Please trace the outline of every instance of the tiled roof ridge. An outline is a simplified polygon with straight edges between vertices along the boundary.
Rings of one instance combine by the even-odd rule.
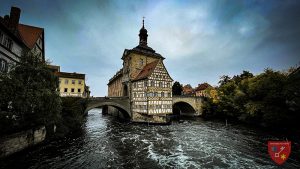
[[[134,78],[134,82],[135,81],[139,80],[144,79],[150,76],[157,65],[160,61],[161,60],[156,60],[150,63],[146,64],[136,77]]]

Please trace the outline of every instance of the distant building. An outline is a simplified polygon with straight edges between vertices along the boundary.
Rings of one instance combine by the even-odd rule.
[[[195,96],[195,91],[190,84],[188,84],[182,87],[182,95]]]
[[[10,67],[9,65],[15,64],[19,62],[22,54],[30,51],[39,56],[44,62],[45,58],[44,33],[44,29],[42,28],[32,26],[19,23],[21,11],[18,7],[11,7],[10,15],[6,15],[3,17],[0,16],[0,73],[9,71]]]
[[[147,31],[144,26],[144,22],[139,34],[139,45],[132,49],[125,49],[122,57],[123,63],[123,68],[118,71],[108,82],[108,96],[112,97],[115,96],[125,96],[129,98],[131,103],[131,107],[132,121],[138,122],[167,123],[167,114],[172,114],[172,80],[163,62],[165,58],[147,45],[147,38],[148,36]],[[117,111],[114,107],[109,107],[109,111]]]
[[[200,96],[205,97],[212,98],[215,103],[218,99],[218,97],[217,90],[209,84],[207,83],[201,83],[203,84],[198,84],[198,87],[195,88],[195,92],[196,96]]]
[[[195,88],[196,97],[197,96],[209,97],[210,96],[208,88],[212,88],[212,86],[207,83],[201,83],[203,84],[198,84],[198,87]]]
[[[47,66],[53,73],[60,72],[60,66],[54,65],[47,65]]]
[[[76,73],[60,72],[55,72],[55,76],[56,74],[59,78],[59,88],[60,96],[63,97],[82,97],[84,98],[89,97],[90,94],[89,87],[86,86],[85,79],[85,74]]]

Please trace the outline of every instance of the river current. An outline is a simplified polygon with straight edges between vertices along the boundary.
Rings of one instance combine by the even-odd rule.
[[[134,124],[125,123],[109,116],[103,116],[100,109],[94,109],[89,112],[85,125],[80,133],[75,136],[58,141],[53,141],[48,144],[40,145],[12,156],[0,162],[0,168],[10,168],[53,169],[64,168],[68,169],[83,168],[89,169],[108,168],[171,168],[251,168],[300,168],[300,163],[299,136],[290,136],[262,131],[256,129],[238,125],[234,125],[229,123],[227,127],[224,122],[198,120],[186,120],[183,122],[174,122],[170,125],[156,125]],[[267,140],[281,140],[286,138],[293,141],[292,152],[289,158],[284,165],[278,166],[272,161],[268,153]]]

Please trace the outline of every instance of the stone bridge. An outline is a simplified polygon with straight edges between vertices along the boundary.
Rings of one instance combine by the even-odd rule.
[[[185,116],[201,116],[203,112],[203,107],[204,97],[190,96],[173,96],[173,114],[175,114]]]
[[[173,96],[173,114],[175,115],[190,116],[198,116],[202,115],[203,109],[202,111],[203,101],[204,101],[203,97],[187,96]],[[130,109],[130,102],[128,97],[96,97],[92,98],[89,98],[89,102],[85,111],[86,115],[90,109],[102,107],[103,111],[107,111],[107,106],[111,106],[119,110],[122,114],[124,116],[131,119],[132,115]]]
[[[128,97],[92,97],[94,98],[89,98],[89,102],[85,111],[85,114],[87,114],[89,110],[93,109],[94,108],[101,108],[109,106],[111,106],[117,109],[125,115],[123,116],[126,116],[130,118],[131,116],[130,106],[130,102]]]

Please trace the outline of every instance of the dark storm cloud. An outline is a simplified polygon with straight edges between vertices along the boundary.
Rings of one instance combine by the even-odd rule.
[[[219,77],[224,74],[232,75],[237,74],[244,70],[249,70],[255,73],[261,72],[264,68],[269,67],[279,70],[293,66],[299,62],[300,38],[300,22],[296,19],[300,18],[300,1],[294,0],[285,1],[273,0],[243,0],[229,1],[225,0],[207,1],[125,1],[118,0],[110,1],[99,1],[95,0],[87,1],[72,0],[46,1],[33,0],[29,1],[7,1],[0,6],[0,12],[2,16],[9,13],[10,6],[14,5],[22,8],[21,22],[45,28],[46,40],[46,56],[56,64],[61,65],[63,71],[86,73],[93,95],[105,95],[107,90],[107,83],[109,79],[122,65],[121,56],[125,48],[134,48],[138,42],[138,32],[141,26],[141,16],[146,16],[146,27],[149,33],[148,44],[165,57],[165,64],[173,79],[185,83],[189,83],[194,86],[205,81],[216,85]]]

